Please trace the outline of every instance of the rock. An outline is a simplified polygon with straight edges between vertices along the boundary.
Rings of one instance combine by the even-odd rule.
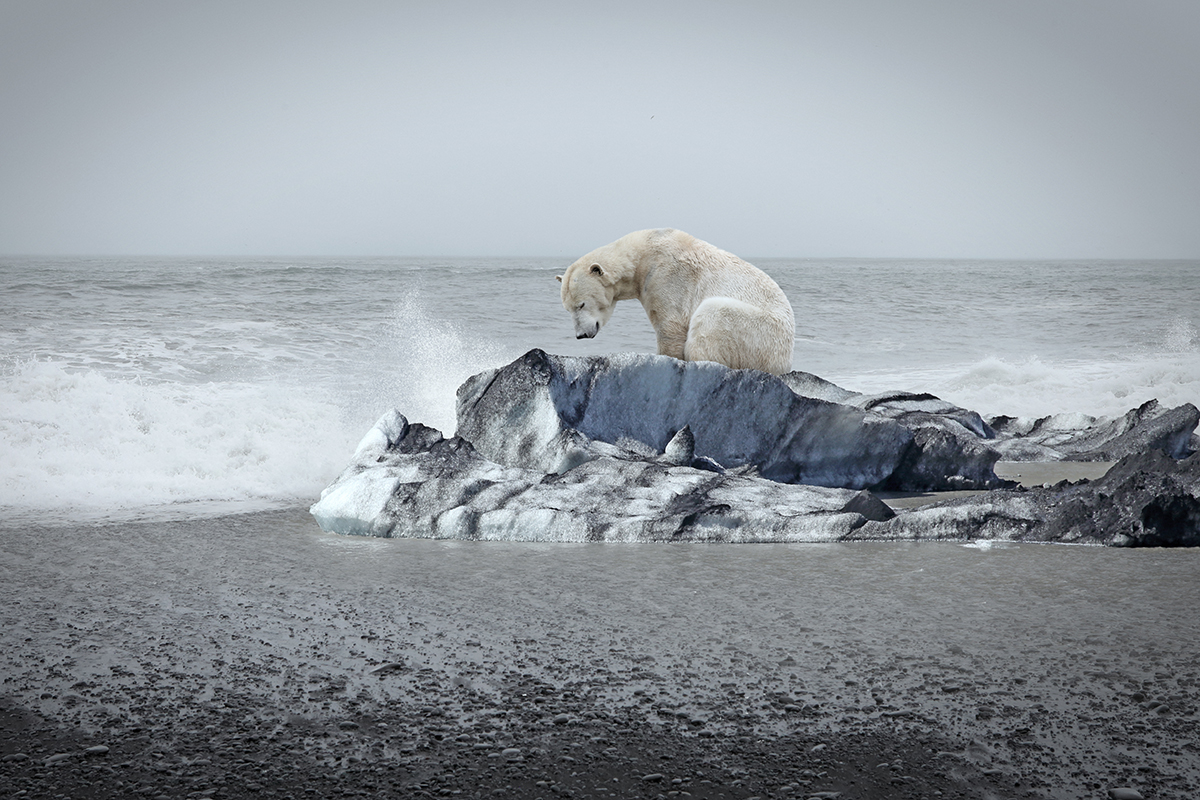
[[[86,748],[83,752],[85,756],[96,756],[105,755],[110,752],[110,747],[103,745],[97,745]]]
[[[735,541],[740,542],[837,541],[870,520],[888,520],[894,512],[867,492],[783,484],[754,477],[607,456],[591,459],[560,475],[500,466],[484,458],[462,438],[443,439],[437,432],[393,412],[384,416],[364,439],[352,463],[309,510],[325,531],[369,536],[544,541]]]
[[[402,662],[389,662],[369,670],[369,674],[383,674],[402,670],[406,667]]]
[[[706,458],[725,468],[753,467],[763,477],[779,482],[858,489],[879,486],[918,490],[1000,485],[991,468],[998,456],[985,448],[946,457],[960,439],[952,435],[936,438],[937,453],[922,460],[923,442],[914,442],[914,434],[873,407],[870,411],[796,393],[785,379],[753,370],[736,370],[710,362],[685,362],[663,356],[628,354],[586,358],[556,356],[534,349],[507,366],[471,377],[458,389],[458,435],[472,443],[483,456],[501,465],[559,474],[598,457],[637,458],[661,454],[686,427],[691,435],[694,458]],[[688,442],[677,441],[666,459],[682,464]],[[935,474],[943,465],[954,468],[948,475]],[[918,464],[910,476],[905,469]]]
[[[1132,788],[1124,787],[1115,787],[1108,790],[1109,797],[1113,800],[1144,800],[1143,795],[1138,791]]]

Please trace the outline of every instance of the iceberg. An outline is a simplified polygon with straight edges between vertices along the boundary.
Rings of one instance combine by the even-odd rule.
[[[559,474],[499,465],[485,458],[462,437],[443,438],[442,434],[393,411],[383,416],[364,439],[351,464],[309,510],[324,530],[344,534],[395,537],[578,542],[603,541],[819,542],[840,540],[869,521],[889,519],[895,513],[868,492],[786,484],[676,463],[693,459],[686,437],[673,437],[672,452],[651,460],[600,455]]]
[[[659,355],[620,354],[606,357],[562,357],[535,349],[504,367],[472,376],[458,389],[458,435],[470,441],[485,457],[498,463],[549,473],[563,473],[593,458],[625,452],[658,454],[683,427],[694,435],[696,455],[728,469],[749,469],[767,480],[792,484],[859,489],[878,487],[906,491],[982,488],[1002,485],[993,470],[998,454],[975,443],[977,436],[952,433],[932,423],[906,426],[876,411],[794,392],[787,379],[754,370],[736,370],[711,362],[687,362]]]
[[[394,410],[382,416],[357,446],[352,461],[309,510],[324,530],[348,535],[486,540],[604,542],[813,542],[914,539],[1065,541],[1119,545],[1200,543],[1200,456],[1192,456],[1200,412],[1190,404],[1167,410],[1150,402],[1117,419],[1102,419],[1066,414],[1039,420],[982,417],[931,395],[898,391],[864,396],[800,371],[781,376],[653,355],[565,358],[534,349],[506,366],[473,375],[457,390],[457,431],[451,438]],[[998,478],[993,468],[1002,455],[1010,460],[1123,460],[1098,482],[1029,489]],[[969,490],[973,493],[897,513],[873,491],[910,492]]]

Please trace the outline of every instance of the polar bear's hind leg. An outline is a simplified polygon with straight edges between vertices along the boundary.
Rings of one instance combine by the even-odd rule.
[[[753,305],[728,297],[709,297],[697,307],[690,320],[684,356],[687,361],[714,361],[736,369],[756,369],[780,375],[791,370],[794,330],[790,330],[775,316]]]

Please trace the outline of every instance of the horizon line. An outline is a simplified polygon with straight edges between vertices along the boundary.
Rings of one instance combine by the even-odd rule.
[[[568,255],[436,253],[412,254],[387,254],[319,253],[315,254],[257,253],[155,253],[64,252],[60,253],[0,253],[0,259],[86,259],[119,258],[140,259],[278,259],[282,260],[323,259],[535,259],[543,260],[572,258]],[[738,257],[748,261],[778,259],[814,261],[918,261],[941,262],[968,261],[1008,262],[1125,262],[1136,261],[1177,262],[1200,261],[1200,255],[1188,256],[981,256],[855,255],[752,255]]]

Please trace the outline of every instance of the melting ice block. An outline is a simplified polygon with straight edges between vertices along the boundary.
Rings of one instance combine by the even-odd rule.
[[[582,359],[553,356],[536,349],[503,368],[473,376],[458,389],[458,435],[446,440],[441,433],[390,411],[363,438],[350,465],[310,510],[324,529],[350,535],[546,541],[822,542],[860,539],[1014,539],[1108,544],[1194,545],[1200,540],[1200,454],[1185,458],[1199,443],[1193,431],[1200,414],[1191,404],[1164,410],[1152,402],[1110,421],[1070,414],[1034,421],[1000,417],[985,422],[978,415],[929,395],[896,392],[859,395],[802,372],[780,376],[642,354]],[[1056,485],[1053,489],[1010,490],[1014,485],[1000,482],[992,469],[1001,452],[1010,457],[1093,459],[1126,457],[1095,485]],[[864,487],[912,490],[1011,488],[945,501],[897,515]]]
[[[622,354],[600,357],[557,357],[535,349],[504,367],[471,377],[458,389],[458,435],[470,441],[481,454],[498,463],[548,473],[563,473],[593,458],[613,454],[612,446],[635,452],[660,453],[685,425],[694,437],[694,454],[728,468],[750,468],[772,481],[830,487],[923,490],[982,488],[1000,483],[992,470],[998,455],[975,442],[986,426],[971,412],[953,409],[975,420],[978,432],[955,423],[961,434],[925,421],[907,427],[874,409],[861,408],[839,401],[859,396],[822,381],[821,398],[797,393],[784,378],[753,370],[735,370],[712,362],[686,362],[658,355]],[[939,408],[954,408],[933,398]]]
[[[366,437],[353,462],[309,510],[325,531],[371,536],[536,541],[628,541],[816,542],[840,540],[869,521],[889,519],[894,513],[868,492],[785,484],[669,463],[671,458],[648,460],[600,455],[561,475],[501,466],[482,457],[470,443],[458,437],[449,438],[394,411],[384,416]],[[676,442],[676,456],[687,444]]]

